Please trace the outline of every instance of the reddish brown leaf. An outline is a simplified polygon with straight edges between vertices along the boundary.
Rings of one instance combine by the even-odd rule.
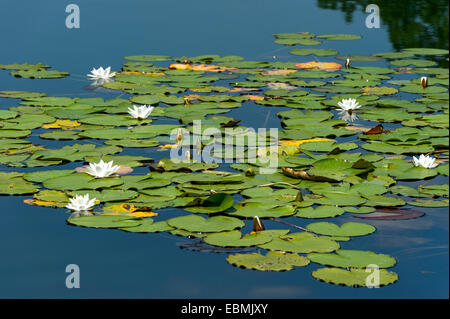
[[[382,124],[379,124],[375,126],[370,129],[366,132],[364,134],[370,135],[379,134],[383,133],[383,128]]]

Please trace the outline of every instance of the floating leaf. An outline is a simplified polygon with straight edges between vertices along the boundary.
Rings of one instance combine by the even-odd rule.
[[[232,264],[238,267],[253,269],[264,271],[286,271],[291,270],[295,267],[305,266],[309,264],[309,260],[305,257],[290,253],[278,252],[269,251],[265,256],[257,253],[247,254],[239,254],[231,255],[227,257],[227,261]]]
[[[439,201],[435,200],[431,200],[417,199],[418,200],[406,202],[408,203],[407,204],[415,206],[426,207],[447,207],[449,206],[449,202],[448,199],[441,200]]]
[[[226,210],[233,206],[234,200],[232,196],[228,194],[222,193],[218,193],[209,197],[202,201],[201,206],[197,206],[189,207],[185,208],[185,210],[196,213],[203,213],[208,214],[221,212]]]
[[[366,281],[368,277],[372,271],[369,269],[363,269],[351,268],[350,270],[346,270],[338,268],[320,268],[312,272],[312,276],[317,279],[325,282],[342,285],[353,287],[362,287],[367,286]],[[379,285],[382,286],[387,285],[393,283],[398,280],[398,276],[396,273],[388,271],[384,269],[379,269]],[[369,283],[370,287],[374,285],[373,283]]]
[[[346,34],[328,34],[326,35],[321,35],[317,36],[317,38],[329,40],[352,40],[359,39],[362,37],[358,35]]]
[[[233,230],[244,226],[244,222],[236,218],[225,216],[216,216],[206,219],[200,216],[196,215],[188,215],[177,217],[167,220],[167,223],[172,227],[190,232],[197,233],[206,233],[226,231]]]
[[[372,233],[376,230],[372,225],[361,223],[349,222],[345,223],[340,226],[329,222],[318,222],[310,224],[305,227],[310,231],[318,234],[332,236],[363,236]]]
[[[356,268],[365,268],[372,264],[376,264],[380,268],[388,268],[393,266],[396,264],[396,260],[392,257],[388,255],[382,254],[377,254],[370,251],[352,250],[346,250],[340,249],[331,254],[329,253],[308,253],[307,258],[313,262],[321,264],[327,266],[331,266],[345,268],[353,267]]]
[[[324,56],[329,56],[336,55],[338,52],[332,49],[297,49],[297,48],[292,50],[288,53],[295,55],[305,56],[309,55]]]
[[[241,232],[237,230],[233,231],[222,232],[209,234],[203,238],[205,242],[211,245],[223,247],[241,247],[254,246],[264,244],[270,242],[274,236],[284,235],[289,231],[268,231],[261,231],[255,232],[242,236]]]
[[[302,232],[298,233],[295,233],[273,238],[270,242],[260,246],[261,248],[270,250],[290,252],[299,253],[322,252],[330,252],[334,251],[340,247],[338,243],[335,241],[325,237],[319,237],[307,232]]]
[[[343,214],[345,211],[344,209],[334,206],[329,206],[323,205],[325,206],[319,206],[316,208],[309,207],[303,208],[297,210],[296,217],[307,218],[326,218],[335,217]]]
[[[145,233],[165,232],[174,230],[175,229],[168,225],[166,221],[162,221],[154,222],[154,220],[150,218],[145,218],[140,225],[131,227],[121,228],[120,229],[128,232]]]
[[[70,224],[86,227],[101,228],[121,228],[139,226],[143,221],[139,218],[127,216],[115,215],[96,215],[94,216],[86,216],[69,218],[67,221]]]
[[[233,207],[237,210],[236,211],[228,214],[231,216],[235,216],[251,218],[257,216],[260,218],[277,217],[281,217],[293,215],[295,212],[295,206],[291,204],[292,205],[277,206],[273,204],[269,204],[262,202],[249,202],[247,203],[242,203]]]

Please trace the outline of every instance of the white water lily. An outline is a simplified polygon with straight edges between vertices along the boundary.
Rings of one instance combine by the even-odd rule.
[[[132,117],[133,117],[137,119],[144,119],[148,117],[152,112],[154,108],[153,106],[149,106],[145,105],[139,106],[133,105],[133,108],[128,107],[129,113]]]
[[[116,165],[113,166],[113,161],[111,161],[107,163],[102,160],[101,159],[99,163],[89,163],[89,167],[87,169],[87,173],[96,177],[107,177],[117,172],[120,168],[120,166]]]
[[[362,106],[355,100],[357,99],[350,98],[348,99],[342,99],[342,101],[340,102],[338,102],[338,106],[341,108],[341,112],[346,111],[350,113],[354,110],[357,109],[358,109]]]
[[[115,72],[111,72],[111,67],[107,67],[106,69],[103,69],[103,67],[99,67],[98,69],[93,68],[90,74],[87,74],[88,77],[94,80],[108,80],[114,76],[115,76],[116,73]]]
[[[91,209],[95,204],[96,198],[89,199],[89,194],[85,194],[84,196],[80,195],[75,196],[77,197],[71,198],[69,199],[70,203],[65,207],[75,211],[87,211]]]
[[[417,158],[413,156],[413,162],[415,166],[420,166],[426,168],[434,168],[439,165],[436,163],[435,162],[435,158],[422,154],[418,157],[420,158]]]

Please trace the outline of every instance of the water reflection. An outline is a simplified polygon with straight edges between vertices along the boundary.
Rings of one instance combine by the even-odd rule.
[[[340,119],[347,122],[353,122],[359,118],[355,112],[349,112],[345,110],[338,112],[339,119]]]
[[[389,34],[390,41],[396,50],[400,50],[406,48],[412,48],[423,47],[448,49],[448,43],[449,17],[448,12],[449,8],[449,4],[448,0],[400,0],[394,1],[372,0],[317,0],[317,3],[320,8],[327,9],[340,10],[344,13],[346,22],[352,22],[354,12],[359,11],[365,13],[365,9],[367,5],[372,4],[378,5],[380,9],[381,27],[386,28]],[[445,57],[436,57],[440,67],[448,67],[448,62]]]

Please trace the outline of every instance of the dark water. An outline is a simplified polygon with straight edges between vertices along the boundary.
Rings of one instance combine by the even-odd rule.
[[[0,90],[24,90],[41,91],[53,96],[96,97],[112,98],[121,93],[93,92],[84,89],[89,83],[85,76],[92,67],[111,65],[114,70],[120,69],[124,56],[138,54],[160,54],[174,56],[193,56],[203,54],[240,55],[249,60],[270,60],[274,54],[282,61],[308,61],[288,54],[290,48],[274,44],[272,34],[307,31],[318,34],[339,33],[355,33],[364,36],[360,41],[334,41],[331,46],[342,54],[368,54],[398,50],[407,47],[425,47],[448,48],[448,1],[325,1],[319,0],[229,1],[138,1],[76,0],[81,10],[81,29],[65,28],[65,6],[70,3],[58,1],[43,1],[3,0],[0,6],[0,63],[43,62],[58,70],[70,72],[71,77],[55,80],[14,79],[5,71],[0,71]],[[267,273],[235,268],[225,261],[226,255],[180,249],[178,243],[190,243],[187,239],[166,234],[132,234],[116,230],[102,230],[68,226],[65,222],[69,215],[62,210],[28,206],[22,203],[24,197],[0,197],[2,228],[0,235],[0,298],[70,298],[74,297],[117,298],[424,298],[449,298],[448,232],[448,208],[419,209],[427,213],[423,218],[403,221],[368,221],[378,229],[374,234],[342,243],[344,249],[363,249],[393,255],[399,262],[391,269],[400,275],[397,283],[378,289],[340,287],[320,282],[311,277],[311,271],[320,266],[314,265],[284,273]],[[275,115],[281,108],[263,108],[247,103],[228,115],[242,119],[242,124],[251,127],[279,127],[279,120]],[[380,29],[367,29],[364,23],[366,16],[364,9],[369,2],[379,4],[382,19]],[[65,266],[72,263],[81,266],[81,288],[68,290],[65,286]],[[181,213],[179,209],[166,209],[158,217],[166,219]],[[18,100],[0,99],[1,110],[18,104]],[[358,220],[348,214],[339,217],[338,223]],[[449,179],[441,178],[421,182],[427,184],[446,183]],[[160,152],[148,151],[146,155],[157,159],[162,156]],[[266,222],[267,228],[280,228],[275,222]],[[60,147],[57,142],[45,141],[49,147]],[[1,167],[2,172],[18,170]],[[447,66],[446,60],[438,62],[442,66]],[[293,217],[292,222],[302,224]]]

